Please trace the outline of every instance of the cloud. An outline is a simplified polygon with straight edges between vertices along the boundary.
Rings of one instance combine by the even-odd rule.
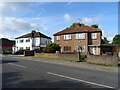
[[[2,31],[1,37],[4,37],[13,39],[17,37],[18,37],[18,35],[22,32],[26,32],[27,30],[27,32],[33,29],[39,30],[40,27],[35,24],[30,23],[24,20],[15,18],[3,18],[2,21],[2,28],[1,26],[0,31]]]
[[[67,21],[73,21],[74,20],[67,12],[64,16],[64,20]]]
[[[83,18],[82,17],[81,22],[87,24],[92,24],[93,23],[93,19],[91,18],[90,18],[84,17],[86,18]]]
[[[95,24],[99,22],[100,22],[101,18],[98,16],[94,17],[86,17],[79,19],[80,21],[81,22],[85,24],[86,24],[90,25]]]

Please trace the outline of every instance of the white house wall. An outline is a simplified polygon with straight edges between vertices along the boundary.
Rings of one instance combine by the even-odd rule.
[[[32,50],[32,38],[19,38],[20,39],[16,39],[16,48],[17,46],[19,51],[22,46],[24,48],[22,49],[26,49],[26,47],[30,47],[30,50]],[[26,42],[27,39],[30,39],[30,42]],[[20,40],[22,40],[23,39],[23,41],[24,42],[20,43]],[[18,44],[17,42],[18,40]]]
[[[25,51],[26,49],[26,47],[30,47],[30,50],[33,50],[35,48],[33,47],[40,46],[40,43],[42,47],[43,45],[43,47],[47,44],[51,42],[51,39],[46,38],[42,38],[38,37],[34,38],[28,37],[30,38],[22,38],[16,39],[15,46],[16,46],[14,50],[16,51],[20,50],[20,49],[22,46]],[[30,39],[30,42],[26,42],[27,39]],[[23,40],[22,44],[21,42],[20,44],[20,40]],[[41,40],[41,41],[40,42],[40,40]]]

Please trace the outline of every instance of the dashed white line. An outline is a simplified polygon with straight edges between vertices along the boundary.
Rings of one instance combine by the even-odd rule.
[[[29,68],[18,64],[9,63],[7,64],[13,65],[24,68]]]
[[[86,83],[99,86],[107,88],[111,88],[115,89],[115,87],[113,87],[109,86],[96,83],[83,80],[75,78],[73,78],[71,77],[58,74],[49,72],[46,72],[49,74],[61,77],[73,80]]]

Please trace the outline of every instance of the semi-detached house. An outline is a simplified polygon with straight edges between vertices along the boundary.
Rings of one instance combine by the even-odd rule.
[[[66,52],[71,52],[78,51],[78,48],[79,46],[83,48],[81,52],[85,54],[89,54],[87,53],[94,55],[100,55],[101,53],[101,41],[102,31],[99,29],[94,28],[89,26],[81,26],[81,24],[80,23],[76,23],[75,27],[66,28],[66,29],[61,31],[54,34],[54,42],[60,45],[61,47],[61,52],[65,53]]]
[[[46,44],[51,43],[51,37],[49,37],[39,32],[37,32],[34,30],[32,30],[31,33],[28,33],[19,37],[15,38],[15,46],[13,48],[13,53],[14,53],[22,49],[27,50],[37,50],[35,49],[40,50],[42,50],[40,49],[46,46]]]

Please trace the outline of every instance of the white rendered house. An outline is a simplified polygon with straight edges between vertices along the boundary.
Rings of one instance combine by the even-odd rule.
[[[40,50],[42,50],[40,49],[46,46],[46,44],[51,43],[51,38],[39,32],[37,32],[34,30],[32,31],[31,32],[31,33],[26,34],[19,37],[15,38],[15,46],[13,46],[13,53],[14,53],[22,49],[25,50],[37,50],[35,49]]]

